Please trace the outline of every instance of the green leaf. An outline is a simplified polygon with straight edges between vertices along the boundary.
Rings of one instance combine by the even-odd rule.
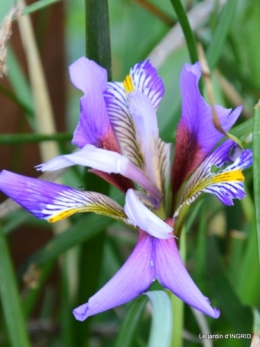
[[[8,248],[6,240],[0,225],[0,295],[5,318],[6,325],[10,342],[10,346],[15,347],[29,347],[30,345],[26,327],[24,319],[22,312],[20,299],[12,265]]]
[[[57,2],[61,0],[40,0],[24,8],[22,12],[22,15],[26,15],[34,12],[44,8]]]
[[[161,291],[150,291],[145,293],[151,302],[153,309],[152,322],[150,335],[149,340],[148,347],[169,347],[171,343],[172,332],[173,326],[173,318],[171,306],[171,302],[168,296],[165,292]]]
[[[252,133],[253,129],[253,119],[250,119],[246,121],[230,130],[230,133],[239,138],[241,142],[245,141],[246,138]]]
[[[215,67],[217,63],[219,58],[223,51],[223,47],[228,33],[233,20],[234,15],[237,3],[237,0],[227,0],[226,4],[221,12],[220,17],[218,21],[218,24],[211,39],[210,44],[206,53],[208,63],[211,70]]]
[[[196,44],[193,32],[190,25],[187,15],[180,0],[171,0],[172,5],[175,11],[184,34],[189,52],[190,58],[192,63],[196,63],[199,59],[198,58]]]
[[[123,322],[121,327],[114,347],[132,347],[134,340],[136,337],[136,333],[138,329],[142,313],[147,300],[144,296],[140,296],[132,303]]]
[[[33,115],[34,113],[34,107],[30,87],[28,82],[17,58],[15,54],[9,44],[7,57],[8,69],[8,78],[12,86],[16,96],[17,100],[23,105],[27,109],[31,112],[26,114],[28,121],[34,130],[35,126]]]
[[[256,226],[256,230],[258,242],[258,248],[259,264],[260,262],[260,135],[260,103],[258,103],[255,107],[254,123],[253,136],[253,172],[254,188],[255,210]]]
[[[108,0],[85,0],[86,14],[86,50],[88,58],[89,58],[97,62],[100,66],[104,67],[107,71],[108,76],[108,80],[111,80],[111,57],[110,36],[109,23]]]
[[[65,141],[71,141],[72,137],[72,134],[67,132],[63,132],[65,133],[58,133],[49,135],[47,134],[8,134],[0,135],[0,145],[18,144],[43,142],[46,141],[58,141],[56,142]]]
[[[221,314],[225,315],[225,316],[232,326],[237,333],[250,333],[252,329],[252,317],[251,310],[247,307],[241,304],[234,290],[229,282],[225,272],[224,268],[219,259],[220,255],[218,251],[218,246],[215,238],[211,237],[207,240],[207,258],[206,262],[207,270],[207,276],[212,286],[212,290],[216,299],[217,299],[220,305]],[[245,345],[247,345],[247,340],[242,340]]]
[[[58,256],[72,247],[80,243],[89,239],[101,231],[106,227],[113,223],[113,220],[105,217],[101,217],[97,215],[90,215],[81,219],[67,230],[67,231],[55,237],[42,248],[33,254],[26,262],[20,271],[24,272],[29,264],[33,262],[37,265],[40,265],[48,261],[56,259]]]
[[[260,312],[256,309],[254,309],[254,323],[253,332],[256,334],[260,335]]]

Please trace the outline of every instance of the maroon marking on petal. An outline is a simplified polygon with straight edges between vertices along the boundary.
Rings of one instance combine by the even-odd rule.
[[[113,174],[115,173],[109,174],[99,170],[91,169],[90,172],[93,173],[102,178],[113,185],[124,193],[126,193],[128,189],[134,189],[134,185],[132,181],[129,179],[119,174]]]
[[[111,126],[109,130],[103,139],[100,139],[98,144],[96,144],[97,147],[112,151],[119,153],[121,153],[116,137],[112,128]]]
[[[175,152],[173,164],[172,169],[172,185],[173,197],[175,196],[184,181],[201,163],[205,157],[202,149],[197,140],[196,134],[192,133],[180,122],[177,131],[177,135]]]

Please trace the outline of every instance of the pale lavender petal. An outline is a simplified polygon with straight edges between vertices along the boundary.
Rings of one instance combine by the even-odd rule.
[[[160,189],[161,187],[161,183],[159,163],[158,152],[158,143],[159,133],[156,114],[154,110],[153,106],[149,99],[139,91],[135,91],[128,94],[129,106],[129,110],[133,118],[134,123],[136,131],[136,138],[140,146],[141,152],[144,159],[144,163],[143,168],[153,183]]]
[[[74,133],[72,143],[76,144],[80,148],[87,144],[93,144],[98,147],[103,147],[103,143],[109,141],[108,138],[113,137],[113,134],[107,112],[104,98],[102,93],[106,89],[107,81],[107,75],[106,70],[101,67],[94,62],[84,57],[82,57],[72,64],[69,69],[71,81],[76,87],[84,92],[84,96],[80,100],[80,117],[78,125]]]
[[[120,174],[136,182],[146,190],[150,192],[153,196],[157,198],[158,202],[161,198],[161,194],[159,190],[149,179],[144,172],[137,167],[127,158],[119,153],[98,148],[92,145],[85,145],[82,149],[78,151],[71,154],[59,156],[43,164],[38,165],[35,169],[42,171],[51,171],[78,164],[79,165],[87,166],[92,168],[98,170],[108,173],[113,173]]]
[[[157,239],[153,242],[156,242],[156,255],[155,266],[157,278],[162,285],[173,292],[178,297],[189,305],[213,318],[218,318],[220,314],[219,310],[211,307],[209,301],[200,291],[188,273],[180,257],[174,238],[166,240],[161,240]]]
[[[192,171],[194,171],[224,135],[216,129],[213,122],[211,105],[210,107],[201,96],[198,84],[201,74],[201,66],[199,62],[193,65],[185,64],[181,74],[182,111],[182,115],[177,129],[176,146],[173,167],[173,190],[175,194],[183,182]],[[228,131],[237,119],[241,112],[242,108],[238,106],[234,111],[216,105],[215,108],[218,118],[224,130]]]
[[[140,234],[138,242],[132,253],[126,262],[110,281],[93,296],[89,300],[86,304],[84,304],[73,310],[73,313],[76,319],[82,321],[88,317],[123,304],[135,298],[147,290],[150,285],[155,278],[153,263],[151,262],[152,256],[153,241],[150,237],[146,237],[145,234]]]
[[[145,231],[149,234],[157,238],[162,239],[173,238],[173,228],[171,227],[158,217],[143,204],[138,198],[135,193],[133,189],[129,189],[126,194],[126,202],[124,208],[126,214],[133,225],[138,227]]]

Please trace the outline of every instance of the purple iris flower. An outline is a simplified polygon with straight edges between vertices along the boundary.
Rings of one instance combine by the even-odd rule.
[[[185,64],[181,74],[182,114],[177,130],[175,154],[172,167],[170,161],[171,145],[162,141],[159,136],[156,112],[164,93],[163,83],[156,70],[148,60],[135,65],[123,82],[107,82],[106,71],[94,62],[82,57],[69,67],[72,83],[85,94],[80,101],[80,116],[79,123],[74,133],[73,142],[80,148],[74,153],[57,157],[36,167],[40,171],[54,170],[78,164],[92,168],[91,170],[127,193],[124,208],[108,197],[94,192],[82,191],[65,186],[18,175],[7,171],[2,171],[0,175],[0,189],[9,196],[37,217],[52,222],[65,218],[77,212],[94,212],[106,215],[138,228],[139,237],[136,246],[127,261],[111,280],[84,304],[73,311],[75,318],[82,321],[90,316],[128,302],[147,290],[153,281],[157,280],[163,285],[188,304],[213,318],[218,318],[220,313],[217,309],[211,307],[209,300],[201,293],[189,275],[181,259],[174,236],[174,223],[183,205],[190,204],[203,192],[214,194],[223,204],[232,205],[235,198],[241,199],[245,196],[242,170],[252,165],[252,154],[250,150],[242,150],[231,140],[226,141],[214,150],[223,135],[214,127],[211,110],[201,95],[198,86],[201,70],[200,62],[193,65]],[[232,111],[215,105],[217,115],[224,130],[228,131],[237,119],[241,111],[241,106]],[[175,214],[171,213],[171,198],[170,193],[172,184],[174,197],[188,176],[189,178],[181,196]],[[212,173],[212,166],[217,169]]]

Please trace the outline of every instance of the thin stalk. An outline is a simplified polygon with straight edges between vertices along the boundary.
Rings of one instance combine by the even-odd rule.
[[[186,13],[180,0],[170,0],[178,18],[180,24],[182,28],[186,41],[191,61],[193,63],[197,62],[199,60],[198,57],[195,39],[194,35],[192,30]]]

